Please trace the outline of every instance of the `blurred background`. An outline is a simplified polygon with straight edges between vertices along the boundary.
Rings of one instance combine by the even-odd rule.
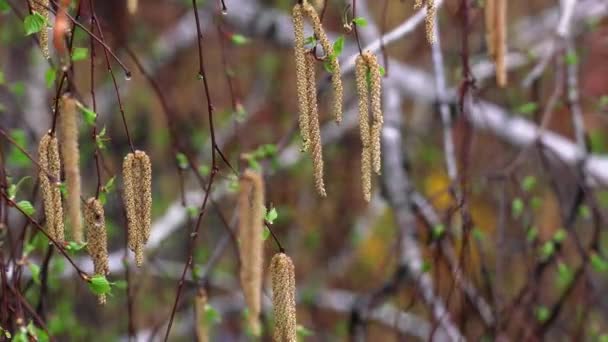
[[[3,200],[0,245],[2,257],[2,329],[14,332],[19,325],[13,306],[22,299],[32,307],[24,311],[22,325],[31,321],[59,341],[163,340],[209,178],[217,168],[196,243],[191,270],[186,275],[169,341],[195,341],[194,297],[198,289],[206,289],[210,306],[206,312],[211,341],[255,340],[246,328],[236,243],[238,174],[247,167],[264,172],[267,209],[275,208],[277,216],[269,226],[296,266],[298,337],[305,341],[498,340],[545,340],[608,341],[608,303],[606,299],[608,263],[605,217],[608,205],[608,20],[608,3],[603,0],[556,1],[536,0],[508,2],[506,67],[509,80],[506,87],[497,87],[494,64],[487,51],[484,1],[436,0],[438,41],[431,45],[426,41],[424,9],[414,9],[414,1],[356,1],[356,15],[366,21],[357,28],[361,46],[373,50],[384,69],[383,92],[382,174],[374,177],[371,202],[363,200],[354,58],[358,52],[356,37],[343,26],[353,18],[351,1],[331,0],[314,2],[332,43],[344,36],[344,48],[339,56],[344,87],[344,121],[338,126],[331,118],[329,73],[318,63],[317,78],[327,198],[317,196],[310,155],[300,150],[291,10],[295,0],[225,0],[225,15],[218,0],[197,0],[204,74],[199,76],[199,46],[192,2],[184,0],[145,0],[130,14],[124,0],[72,1],[69,13],[98,40],[78,26],[72,29],[71,65],[63,81],[62,56],[51,46],[51,63],[44,58],[35,35],[24,34],[24,19],[30,12],[26,1],[0,0],[0,119],[3,186],[21,181],[16,198],[34,204],[36,220],[44,220],[35,165],[14,143],[35,157],[39,138],[51,128],[56,96],[69,90],[87,109],[80,126],[80,160],[84,199],[95,195],[99,179],[105,209],[113,291],[103,307],[62,256],[17,212]],[[136,268],[126,245],[126,223],[121,197],[121,162],[130,149],[120,111],[123,111],[134,148],[148,152],[153,166],[153,224],[144,267]],[[266,273],[263,311],[264,333],[260,340],[271,340],[273,324],[270,281]],[[85,271],[93,271],[85,249],[70,254]],[[265,232],[265,268],[279,246]],[[216,159],[213,164],[208,105],[213,109]],[[101,40],[117,57],[105,56]],[[95,153],[100,156],[100,171],[96,168]],[[203,80],[208,83],[209,104]]]

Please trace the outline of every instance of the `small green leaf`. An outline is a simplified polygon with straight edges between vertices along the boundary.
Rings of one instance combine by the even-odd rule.
[[[535,177],[530,175],[527,175],[523,180],[521,185],[522,189],[523,190],[527,192],[531,191],[536,185],[537,182]]]
[[[550,313],[549,309],[544,306],[538,306],[535,311],[536,319],[540,322],[544,322],[549,318],[550,314]]]
[[[574,278],[574,274],[570,267],[566,264],[562,262],[559,262],[557,266],[557,281],[558,285],[560,288],[564,288],[568,286],[572,281]]]
[[[266,241],[270,235],[270,229],[269,231],[268,227],[264,226],[264,228],[262,236],[263,240]]]
[[[336,57],[332,54],[328,54],[326,57],[326,58],[323,63],[324,68],[328,73],[332,74],[334,72],[333,63],[333,59]]]
[[[80,105],[79,108],[80,108],[83,115],[85,121],[88,125],[93,126],[95,125],[95,122],[97,115],[94,111],[84,106]]]
[[[333,45],[333,55],[336,56],[340,56],[343,50],[345,41],[344,36],[340,35],[336,40]]]
[[[113,282],[112,286],[119,289],[123,290],[127,288],[127,284],[128,285],[126,280],[118,280],[114,282]]]
[[[307,45],[316,45],[316,39],[314,35],[310,36],[309,36],[304,40],[304,44]]]
[[[11,146],[7,159],[9,165],[15,167],[22,168],[30,166],[31,161],[27,155],[23,153],[20,149],[15,146]],[[14,129],[10,131],[10,136],[18,146],[25,150],[25,146],[27,146],[27,140],[25,131],[18,129]]]
[[[243,45],[249,42],[249,38],[246,37],[240,34],[232,34],[231,36],[231,40],[233,44],[238,45]]]
[[[539,233],[537,228],[534,226],[533,226],[528,229],[526,236],[527,241],[530,243],[534,242],[538,236]]]
[[[435,240],[436,240],[442,237],[445,232],[445,226],[442,224],[436,224],[432,229],[432,239]]]
[[[176,154],[176,158],[178,165],[179,168],[182,169],[187,169],[188,167],[188,161],[186,155],[180,152]]]
[[[96,275],[92,277],[91,277],[89,281],[88,285],[90,289],[94,294],[99,295],[107,294],[111,292],[111,285],[109,281],[107,280],[105,276],[101,275]]]
[[[7,0],[0,0],[0,13],[5,14],[9,12],[10,11],[10,7],[6,1]]]
[[[579,208],[578,213],[581,218],[586,219],[590,219],[591,217],[591,212],[590,208],[586,205],[580,205]]]
[[[481,228],[475,227],[472,231],[472,235],[475,239],[479,241],[483,241],[485,237],[485,234]]]
[[[106,148],[106,142],[111,140],[107,137],[106,136],[106,127],[104,126],[101,131],[96,136],[96,140],[97,148],[101,150],[102,150]]]
[[[308,337],[314,335],[314,332],[301,325],[298,324],[296,328],[296,332],[299,337],[301,338]]]
[[[524,203],[522,199],[520,198],[515,198],[512,203],[512,214],[513,218],[518,218],[522,215],[524,207]]]
[[[353,19],[353,23],[358,26],[360,27],[364,27],[367,26],[367,20],[365,18],[361,17],[357,17]]]
[[[26,200],[22,200],[17,203],[17,207],[27,215],[30,216],[34,215],[35,211],[35,209],[32,204],[28,201]]]
[[[28,265],[29,270],[30,270],[33,281],[37,284],[40,285],[40,266],[36,264],[30,262]]]
[[[601,257],[601,256],[594,252],[590,256],[590,261],[592,266],[595,270],[596,272],[603,273],[608,272],[608,262]]]
[[[274,222],[278,217],[278,213],[276,209],[277,208],[272,207],[266,214],[265,216],[265,220],[269,222],[271,224],[275,223]]]
[[[27,180],[31,178],[30,176],[26,176],[22,178],[15,184],[10,184],[8,190],[8,194],[10,199],[13,200],[16,196],[21,185]]]
[[[516,112],[518,112],[525,115],[530,115],[537,111],[538,107],[538,104],[534,102],[529,102],[524,104],[523,104],[516,109]]]
[[[221,322],[222,320],[221,316],[217,310],[210,305],[206,304],[204,309],[205,313],[205,320],[206,320],[208,324],[213,324]]]
[[[46,27],[46,18],[39,13],[35,11],[31,14],[26,16],[24,20],[24,28],[26,35],[34,34],[39,32]]]
[[[70,252],[75,253],[83,249],[87,244],[86,242],[79,242],[81,243],[74,241],[70,241],[66,244],[65,245],[65,249]]]
[[[51,88],[53,85],[56,79],[56,73],[55,69],[51,68],[50,68],[46,70],[45,75],[45,79],[47,88]]]
[[[206,176],[210,174],[210,167],[207,165],[200,165],[198,168],[198,173],[202,176]]]
[[[421,271],[422,273],[426,273],[430,271],[432,268],[432,267],[431,263],[426,260],[425,259],[422,263]]]
[[[10,92],[12,92],[15,96],[19,97],[23,97],[23,96],[25,93],[26,88],[25,83],[21,81],[17,81],[12,83],[9,88]]]
[[[103,191],[107,193],[108,193],[112,192],[115,186],[115,177],[111,177],[102,188]]]
[[[553,241],[547,241],[541,246],[540,250],[541,260],[546,260],[550,258],[555,252],[555,245]]]
[[[379,66],[379,73],[381,77],[382,77],[386,75],[386,70],[383,66]]]
[[[190,206],[186,208],[187,213],[190,218],[195,218],[198,216],[199,212],[198,208],[194,206]]]
[[[553,240],[557,243],[561,243],[565,240],[567,236],[567,232],[563,229],[558,229],[554,235]]]
[[[72,61],[74,61],[74,62],[86,59],[88,56],[88,48],[81,47],[77,47],[73,49],[72,56]]]
[[[565,55],[565,60],[568,65],[576,65],[579,63],[579,59],[577,54],[575,51],[571,50]]]

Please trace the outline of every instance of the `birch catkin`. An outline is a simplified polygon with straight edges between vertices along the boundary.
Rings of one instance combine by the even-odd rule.
[[[83,235],[80,200],[81,192],[81,182],[79,166],[78,124],[76,100],[65,94],[61,99],[60,104],[59,127],[59,134],[61,154],[64,166],[66,187],[67,189],[67,215],[72,233],[72,239],[77,242],[83,242]]]
[[[136,263],[139,267],[143,264],[144,254],[143,256],[144,247],[150,235],[152,198],[151,193],[151,165],[150,160],[146,153],[142,151],[137,151],[130,153],[123,159],[124,198],[123,199],[127,215],[128,233],[128,246],[136,255]]]
[[[372,121],[371,134],[372,162],[374,171],[378,174],[380,174],[381,168],[381,134],[383,123],[383,119],[381,99],[381,83],[380,66],[375,55],[370,52],[367,52],[363,54],[369,68],[370,80],[369,88],[370,96],[370,102]]]
[[[299,115],[299,125],[302,138],[302,151],[308,150],[309,138],[308,118],[309,114],[308,103],[308,89],[306,73],[306,64],[304,42],[304,21],[302,7],[299,3],[293,6],[293,19],[295,39],[294,49],[296,72],[296,80],[297,96]]]
[[[430,44],[434,44],[436,40],[434,33],[435,28],[436,12],[435,0],[426,0],[426,15],[425,22],[426,26],[425,27],[426,35],[427,39]]]
[[[42,53],[45,59],[50,59],[49,43],[49,39],[47,24],[50,18],[50,14],[48,9],[50,6],[50,0],[30,0],[30,4],[32,11],[39,13],[45,20],[45,24],[39,32],[38,35],[39,41],[42,51]]]
[[[501,87],[505,87],[507,84],[507,73],[505,61],[507,49],[507,30],[506,26],[507,16],[507,0],[487,0],[485,8],[486,41],[488,48],[488,53],[495,63],[497,84]]]
[[[332,109],[336,123],[340,123],[342,120],[343,87],[341,80],[341,72],[339,62],[337,56],[333,56],[333,47],[328,38],[324,30],[319,17],[313,6],[304,1],[303,5],[303,10],[305,14],[311,22],[314,32],[320,43],[324,51],[327,59],[328,57],[331,70],[331,80],[333,92]]]
[[[248,318],[248,325],[253,335],[260,336],[261,330],[259,317],[261,312],[261,295],[263,268],[263,238],[264,206],[264,186],[262,176],[258,173],[251,170],[246,170],[241,177],[240,181],[238,202],[239,216],[239,233],[241,265],[240,270],[240,278],[245,300],[249,311]]]
[[[307,73],[306,77],[308,86],[307,93],[309,113],[308,121],[309,129],[310,144],[313,166],[313,172],[316,190],[320,196],[324,197],[326,196],[326,192],[324,184],[324,165],[322,151],[322,145],[320,131],[319,115],[318,113],[316,92],[315,79],[315,57],[311,54],[307,54],[306,59]]]
[[[137,12],[138,6],[138,0],[128,0],[127,5],[129,14],[134,14]]]
[[[107,248],[107,236],[105,222],[105,216],[103,207],[100,201],[93,197],[87,200],[84,211],[84,216],[87,227],[87,250],[93,261],[95,274],[106,275],[109,273],[109,264]],[[106,300],[105,295],[100,295],[99,300],[100,304],[105,304]]]
[[[206,317],[206,308],[208,299],[206,293],[203,289],[199,289],[195,296],[195,301],[194,305],[195,311],[195,317],[196,321],[195,326],[195,330],[197,342],[209,342],[209,326]]]
[[[274,340],[278,342],[297,342],[297,336],[295,290],[295,274],[293,262],[290,257],[283,253],[276,253],[271,260],[270,269],[272,288],[272,294],[273,308],[275,319]]]
[[[43,202],[46,219],[47,232],[55,241],[60,242],[64,241],[63,211],[60,187],[60,161],[58,143],[57,139],[50,132],[42,136],[38,149],[40,169],[39,176]]]

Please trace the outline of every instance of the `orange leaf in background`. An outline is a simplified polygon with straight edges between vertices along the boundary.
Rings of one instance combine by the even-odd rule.
[[[56,50],[62,57],[66,52],[65,37],[69,29],[67,10],[70,4],[71,0],[63,0],[61,3],[57,12],[55,23],[53,30],[53,43]]]

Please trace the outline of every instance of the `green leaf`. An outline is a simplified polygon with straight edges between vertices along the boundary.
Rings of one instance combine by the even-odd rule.
[[[40,285],[40,266],[36,264],[30,262],[28,265],[29,270],[30,270],[33,281],[37,284]]]
[[[10,199],[13,200],[16,196],[21,185],[27,180],[31,178],[30,176],[26,176],[22,178],[15,184],[10,184],[8,190],[8,194]]]
[[[83,115],[85,122],[89,125],[94,127],[95,123],[97,115],[94,111],[80,104],[79,108],[80,108]]]
[[[110,140],[110,139],[106,137],[106,127],[104,126],[102,130],[96,136],[96,140],[97,148],[101,150],[105,149],[106,147],[106,142]]]
[[[7,13],[10,11],[10,7],[6,1],[7,0],[0,0],[0,13],[6,14]]]
[[[367,26],[367,20],[365,18],[361,17],[357,17],[353,19],[353,23],[358,26],[360,27],[364,27]]]
[[[578,214],[584,219],[590,219],[591,217],[591,212],[590,208],[586,205],[580,205],[579,207]]]
[[[579,63],[579,59],[577,54],[576,51],[570,50],[565,56],[565,60],[568,65],[576,65]]]
[[[550,312],[548,308],[544,306],[538,306],[535,311],[535,315],[537,320],[540,322],[544,322],[549,318],[550,314]]]
[[[29,335],[33,337],[35,341],[40,342],[48,342],[49,340],[48,335],[41,329],[35,326],[31,320],[27,326],[27,330],[29,334]]]
[[[0,85],[3,85],[5,83],[5,79],[4,74],[1,70],[0,73]],[[0,0],[1,1],[3,0]]]
[[[195,218],[199,215],[199,211],[197,207],[193,206],[190,206],[186,208],[187,213],[190,218]]]
[[[436,224],[432,229],[431,235],[433,240],[436,240],[442,237],[445,232],[445,226],[442,224]]]
[[[127,288],[127,284],[128,285],[126,280],[118,280],[114,282],[113,282],[112,286],[119,289],[123,290]]]
[[[29,216],[30,216],[34,215],[35,211],[35,209],[32,204],[28,201],[26,200],[22,200],[17,203],[17,207],[22,211]]]
[[[15,146],[11,146],[7,159],[9,165],[15,167],[20,168],[24,168],[30,166],[31,161],[27,155],[23,153],[20,149]],[[25,146],[27,146],[27,140],[26,135],[24,130],[18,129],[14,129],[10,131],[10,136],[18,146],[25,150]]]
[[[210,305],[206,304],[204,309],[205,313],[205,320],[206,320],[208,324],[213,324],[221,322],[222,320],[221,316],[217,310]]]
[[[328,54],[326,57],[326,58],[323,63],[324,68],[327,72],[331,74],[334,72],[333,67],[333,59],[336,57],[332,54]]]
[[[187,169],[188,165],[188,161],[186,155],[180,152],[176,154],[176,161],[177,159],[178,167],[181,169]]]
[[[264,228],[262,236],[263,240],[266,241],[270,235],[270,229],[269,231],[268,227],[264,226]]]
[[[70,241],[65,245],[65,249],[70,252],[75,253],[83,249],[87,244],[86,242],[79,242],[81,243],[74,241]]]
[[[56,73],[55,69],[51,68],[50,68],[46,70],[45,75],[45,79],[47,88],[51,88],[53,85],[56,79]]]
[[[334,56],[340,56],[343,50],[345,41],[344,36],[340,35],[336,40],[333,45],[333,52]]]
[[[594,268],[596,272],[603,273],[608,272],[608,262],[605,260],[598,254],[594,252],[590,256],[590,261],[593,268]]]
[[[39,32],[46,27],[46,18],[39,13],[35,11],[30,15],[26,16],[24,20],[24,28],[26,35],[34,34]]]
[[[553,241],[547,241],[541,246],[540,250],[541,260],[546,260],[550,258],[555,252],[555,245]]]
[[[18,82],[14,82],[10,85],[9,89],[14,95],[18,97],[22,97],[25,93],[26,87],[25,88],[25,83],[21,81],[16,81]]]
[[[88,285],[90,289],[94,294],[99,295],[107,294],[111,292],[111,285],[109,281],[107,280],[105,276],[101,275],[96,275],[91,278],[90,279]]]
[[[316,39],[314,35],[310,36],[308,36],[304,41],[304,45],[316,45]]]
[[[299,337],[302,338],[314,335],[314,332],[303,326],[298,324],[296,328],[296,332]]]
[[[265,220],[269,222],[271,224],[275,223],[274,222],[278,217],[278,213],[275,207],[273,207],[266,213],[265,218]]]
[[[198,173],[202,176],[206,176],[210,174],[210,167],[207,165],[200,165],[198,168]]]
[[[530,115],[537,111],[537,110],[539,107],[537,103],[533,102],[529,102],[519,106],[515,111],[525,115]]]
[[[72,61],[74,61],[74,62],[86,59],[88,56],[88,48],[81,47],[77,47],[73,49],[72,56]]]
[[[113,191],[115,186],[115,177],[111,177],[102,188],[102,191],[109,193]]]
[[[534,226],[533,226],[529,228],[526,235],[526,240],[530,243],[534,242],[538,236],[539,232],[537,228]]]
[[[520,198],[515,198],[512,203],[512,214],[513,218],[518,218],[522,215],[524,207],[524,203],[522,199]]]
[[[522,189],[523,190],[527,192],[531,191],[536,185],[537,181],[535,177],[530,175],[527,175],[523,180],[521,185]]]
[[[243,45],[249,42],[249,38],[246,37],[240,34],[232,34],[231,36],[231,40],[233,44],[238,45]]]
[[[572,281],[574,278],[574,273],[568,265],[562,262],[559,262],[557,266],[557,281],[558,285],[560,288],[564,288],[568,286]]]
[[[563,229],[558,229],[554,235],[553,240],[557,243],[561,243],[565,240],[567,236],[567,232]]]
[[[379,66],[379,73],[381,77],[382,77],[386,75],[386,70],[383,66]]]
[[[425,259],[422,263],[421,271],[422,273],[426,273],[430,271],[432,268],[432,267],[431,263],[426,260]]]

